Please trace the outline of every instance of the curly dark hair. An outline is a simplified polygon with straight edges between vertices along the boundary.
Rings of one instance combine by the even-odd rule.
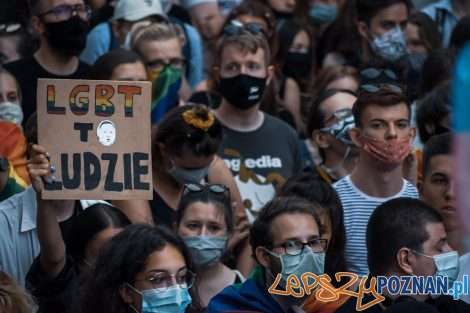
[[[108,312],[119,313],[126,313],[129,308],[120,295],[119,290],[124,283],[134,284],[136,274],[140,272],[144,269],[149,256],[152,252],[164,250],[165,246],[170,245],[181,253],[185,261],[187,269],[196,272],[192,262],[190,254],[183,241],[172,231],[164,227],[155,227],[145,224],[136,224],[128,227],[110,239],[102,248],[94,271],[90,272],[85,280],[82,290],[84,291],[79,302],[84,306],[80,308],[79,312],[96,313]],[[194,286],[190,289],[192,300],[192,307],[200,308],[199,298],[196,292],[197,288]]]

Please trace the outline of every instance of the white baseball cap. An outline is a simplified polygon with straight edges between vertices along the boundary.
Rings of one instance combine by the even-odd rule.
[[[115,7],[113,16],[111,20],[123,19],[130,22],[137,21],[144,18],[151,16],[157,15],[163,17],[164,19],[168,19],[166,14],[163,12],[160,0],[119,0]]]
[[[182,0],[181,3],[184,8],[189,9],[196,5],[204,3],[218,3],[218,0]]]

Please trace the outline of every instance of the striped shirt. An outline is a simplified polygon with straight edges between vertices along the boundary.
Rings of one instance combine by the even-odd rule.
[[[391,199],[395,198],[404,197],[419,198],[418,192],[415,186],[403,178],[403,187],[401,191],[393,196],[385,198],[378,198],[367,195],[358,189],[351,180],[349,175],[332,185],[336,190],[342,203],[344,212],[344,222],[346,234],[345,256],[347,265],[349,271],[360,276],[364,276],[368,275],[367,257],[367,252],[365,238],[366,229],[369,218],[375,208],[379,205]]]

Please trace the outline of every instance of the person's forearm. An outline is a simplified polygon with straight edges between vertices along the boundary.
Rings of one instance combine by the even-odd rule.
[[[75,202],[63,201],[44,200],[37,198],[37,233],[39,242],[41,247],[40,260],[41,269],[47,278],[52,280],[57,277],[65,266],[66,256],[66,248],[63,240],[56,213],[57,206],[67,205],[68,206],[72,205],[72,211]]]

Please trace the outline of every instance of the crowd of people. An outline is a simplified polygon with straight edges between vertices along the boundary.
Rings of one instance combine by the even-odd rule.
[[[335,312],[470,312],[470,294],[461,294],[459,299],[447,291],[461,281],[469,288],[470,250],[464,241],[463,209],[456,204],[451,94],[455,64],[470,39],[470,1],[350,0],[3,0],[0,15],[0,313],[25,313],[280,312],[330,313]],[[54,183],[57,170],[46,147],[38,142],[37,83],[39,78],[77,79],[151,82],[150,109],[153,199],[47,200],[42,195],[48,184]],[[411,293],[394,291],[390,284],[376,292],[377,279],[416,277],[436,283],[446,278],[446,291]],[[308,290],[305,275],[328,277]],[[326,293],[335,291],[336,296],[325,301]]]

